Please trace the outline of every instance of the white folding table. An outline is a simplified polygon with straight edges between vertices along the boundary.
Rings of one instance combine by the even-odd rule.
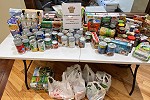
[[[116,54],[115,52],[114,56],[109,57],[104,54],[98,54],[97,50],[93,49],[90,44],[91,43],[86,43],[85,48],[81,48],[77,47],[73,48],[64,47],[60,47],[57,49],[53,49],[47,50],[43,52],[30,52],[32,51],[27,52],[24,54],[18,54],[17,50],[13,42],[13,38],[10,33],[6,38],[0,45],[0,58],[3,59],[19,59],[23,60],[25,73],[25,84],[28,90],[29,88],[27,82],[27,72],[32,62],[32,60],[36,60],[51,61],[59,61],[76,62],[84,62],[101,63],[105,63],[122,64],[126,64],[130,65],[132,64],[136,64],[136,67],[134,73],[132,71],[133,75],[133,82],[131,92],[129,93],[130,95],[133,93],[135,85],[137,71],[141,63],[142,64],[150,64],[150,61],[146,62],[140,60],[136,58],[132,57],[132,55],[133,49],[132,52],[127,56],[122,55],[120,54]],[[26,60],[31,60],[30,64],[27,67]],[[132,68],[129,65],[130,69]]]

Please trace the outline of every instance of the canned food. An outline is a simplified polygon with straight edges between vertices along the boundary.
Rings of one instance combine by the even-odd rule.
[[[29,39],[23,39],[22,41],[24,45],[26,51],[29,51],[30,49]]]
[[[38,29],[32,29],[33,34],[34,32],[38,32]]]
[[[82,36],[79,40],[79,46],[80,48],[84,48],[85,46],[85,40],[87,40],[83,37]]]
[[[104,54],[106,50],[107,44],[107,43],[103,41],[101,42],[100,42],[98,47],[98,51],[100,54]]]
[[[45,29],[45,33],[50,33],[51,31],[51,29]]]
[[[117,45],[113,43],[109,43],[107,47],[107,55],[109,56],[113,56],[115,52],[116,46]]]
[[[45,38],[51,38],[51,37],[50,33],[45,33]]]
[[[13,40],[18,52],[18,53],[22,54],[25,53],[25,48],[23,44],[24,43],[22,43],[20,38],[16,38]]]
[[[73,37],[69,37],[69,46],[70,48],[74,48],[75,46],[75,38]]]
[[[76,34],[74,35],[75,39],[75,43],[78,47],[79,44],[79,41],[80,35],[78,34]]]
[[[61,37],[62,45],[62,46],[67,47],[68,45],[68,37],[64,35],[64,36]]]
[[[42,31],[38,31],[36,34],[36,36],[37,40],[42,39],[44,39],[44,32]]]
[[[53,31],[52,34],[52,40],[57,40],[57,33],[58,35],[57,31]]]
[[[46,49],[48,49],[52,48],[52,42],[50,38],[45,38],[45,45]]]
[[[78,35],[83,36],[83,29],[79,29],[81,30],[77,30],[77,34],[80,34]]]
[[[135,28],[134,24],[133,26],[132,24],[130,27],[130,32],[133,32]]]
[[[92,35],[90,31],[87,31],[85,34],[86,38],[86,42],[91,42]]]
[[[58,47],[58,43],[55,39],[53,42],[52,40],[52,45],[53,49],[57,49]]]
[[[65,36],[68,32],[68,30],[62,30],[62,34],[63,32]]]
[[[106,43],[110,43],[111,41],[111,39],[109,38],[104,38],[104,40]]]
[[[58,35],[58,42],[61,43],[62,43],[61,38],[64,34],[61,32],[59,32]]]
[[[29,39],[29,41],[33,39],[36,40],[35,36],[30,36]]]
[[[40,52],[44,52],[45,50],[45,44],[43,40],[41,39],[39,40],[38,41],[38,48]]]
[[[72,37],[73,35],[73,33],[67,33],[68,38],[69,37]]]
[[[31,50],[33,52],[37,52],[38,50],[36,40],[33,39],[29,41]]]

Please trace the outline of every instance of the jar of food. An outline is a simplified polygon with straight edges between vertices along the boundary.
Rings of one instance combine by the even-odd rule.
[[[74,48],[75,46],[75,38],[73,37],[69,37],[69,46],[70,48]]]
[[[68,45],[68,37],[65,35],[64,34],[61,38],[62,44],[62,46],[67,47]]]

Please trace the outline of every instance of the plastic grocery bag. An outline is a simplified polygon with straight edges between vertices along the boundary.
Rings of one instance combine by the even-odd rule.
[[[84,68],[82,74],[83,72],[83,79],[84,79],[86,83],[91,82],[93,82],[95,79],[95,74],[90,67],[86,64]]]
[[[84,80],[82,77],[82,73],[81,70],[80,65],[73,65],[75,66],[71,66],[71,68],[67,68],[67,69],[64,73],[63,71],[63,76],[62,77],[64,81],[65,81],[65,80],[69,82],[73,90],[75,96],[75,100],[80,100],[84,98],[86,93],[85,81]]]
[[[102,87],[106,89],[108,92],[109,87],[110,89],[111,83],[111,75],[105,72],[97,71],[96,74],[96,81],[98,81]]]
[[[87,93],[87,98],[90,100],[103,100],[104,97],[106,93],[106,91],[99,83],[99,82],[94,81],[92,82],[88,82],[87,86],[87,90],[86,95]]]
[[[51,77],[49,77],[48,80],[48,88],[49,96],[56,99],[62,99],[67,100],[74,99],[74,96],[73,91],[69,83],[70,82],[65,81],[61,81],[60,83],[60,81],[56,81]]]

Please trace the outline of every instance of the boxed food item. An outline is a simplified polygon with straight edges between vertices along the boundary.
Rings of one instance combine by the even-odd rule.
[[[133,53],[133,56],[144,61],[148,61],[150,57],[150,46],[149,42],[143,42],[138,45]]]
[[[117,47],[116,48],[115,52],[121,54],[122,54],[126,56],[131,52],[132,48],[132,44],[131,43],[125,42],[118,40],[112,40],[111,42],[116,44]]]

